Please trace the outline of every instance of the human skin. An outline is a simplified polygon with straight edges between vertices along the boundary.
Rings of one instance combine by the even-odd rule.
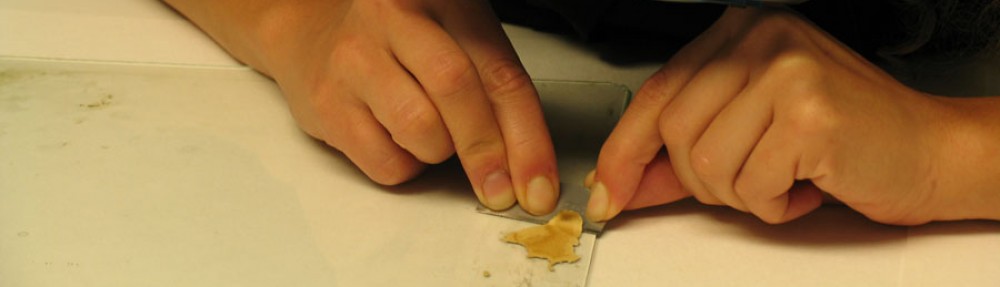
[[[381,184],[394,185],[418,176],[427,164],[439,163],[457,154],[479,200],[490,209],[505,209],[518,202],[529,212],[540,214],[551,212],[558,196],[559,184],[553,148],[535,89],[487,2],[480,0],[295,0],[275,1],[253,0],[164,0],[202,29],[239,60],[277,81],[300,128],[310,135],[341,151],[371,179]]]
[[[668,203],[692,196],[704,204],[728,206],[752,214],[769,223],[781,223],[803,216],[821,205],[824,192],[875,221],[889,224],[912,225],[935,221],[974,219],[1000,220],[1000,122],[1000,97],[950,98],[921,93],[902,84],[800,16],[779,8],[750,9],[729,8],[716,23],[677,54],[644,84],[601,150],[596,170],[587,180],[592,192],[586,215],[593,220],[609,220],[625,209],[635,209]]]

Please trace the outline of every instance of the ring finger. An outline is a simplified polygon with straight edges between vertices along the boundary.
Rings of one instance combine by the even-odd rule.
[[[454,147],[450,136],[442,120],[436,107],[432,104],[423,91],[410,74],[406,72],[388,51],[384,51],[373,64],[383,66],[378,70],[385,71],[385,76],[379,77],[361,77],[374,82],[364,86],[369,88],[364,97],[374,116],[385,128],[391,135],[391,139],[422,162],[431,164],[443,162],[454,153]]]

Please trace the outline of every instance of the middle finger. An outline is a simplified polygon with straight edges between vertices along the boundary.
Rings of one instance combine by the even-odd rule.
[[[402,15],[388,25],[401,25],[392,30],[390,47],[399,60],[420,84],[438,111],[453,140],[454,146],[472,185],[481,202],[491,209],[505,209],[514,204],[515,198],[502,135],[489,101],[486,96],[475,67],[469,57],[453,39],[437,23],[418,12]]]
[[[717,54],[716,59],[704,66],[680,93],[664,110],[660,120],[661,135],[666,145],[677,176],[687,189],[701,202],[714,205],[725,204],[740,210],[746,210],[745,204],[734,194],[719,187],[725,185],[711,180],[724,177],[725,168],[709,154],[692,154],[692,150],[713,120],[744,88],[748,81],[748,72],[744,63],[737,58],[724,54]]]

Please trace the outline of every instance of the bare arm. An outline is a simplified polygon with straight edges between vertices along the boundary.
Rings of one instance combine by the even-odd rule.
[[[202,1],[190,0],[163,0],[168,4],[181,13],[205,32],[237,59],[266,74],[272,74],[265,63],[270,54],[278,54],[279,43],[289,43],[307,31],[299,30],[295,27],[304,27],[301,21],[318,16],[311,7],[319,5],[335,6],[343,1],[334,0],[328,1],[303,0],[283,1],[249,0],[243,1],[235,0]]]
[[[939,120],[939,126],[943,135],[938,141],[941,148],[941,161],[938,168],[940,174],[932,185],[935,189],[934,201],[936,205],[933,209],[940,210],[936,220],[986,219],[1000,220],[1000,96],[975,98],[939,98],[943,112]]]

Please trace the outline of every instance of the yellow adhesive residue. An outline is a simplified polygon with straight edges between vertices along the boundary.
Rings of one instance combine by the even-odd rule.
[[[579,238],[582,232],[583,219],[576,211],[563,210],[544,225],[530,227],[506,235],[503,240],[509,243],[515,243],[524,246],[528,252],[528,257],[548,259],[550,272],[554,270],[553,265],[560,263],[571,263],[581,259],[574,253],[574,247],[579,244]]]

